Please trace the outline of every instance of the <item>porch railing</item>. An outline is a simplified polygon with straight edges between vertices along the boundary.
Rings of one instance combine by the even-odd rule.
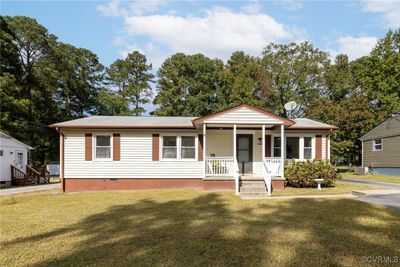
[[[233,157],[206,157],[205,163],[206,172],[206,176],[234,176],[235,171],[235,167],[234,165],[235,161]]]
[[[273,176],[280,176],[282,171],[281,169],[282,167],[282,159],[279,157],[265,157],[264,161],[265,161],[266,166],[268,169],[272,177]]]
[[[264,157],[263,162],[263,176],[264,180],[267,190],[268,196],[271,196],[272,182],[272,176],[270,168],[269,169],[270,163],[269,165]]]

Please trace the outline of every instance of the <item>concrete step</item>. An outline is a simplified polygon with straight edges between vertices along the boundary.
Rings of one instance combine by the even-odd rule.
[[[240,186],[241,190],[242,188],[257,189],[264,189],[264,190],[266,189],[265,185],[249,184],[244,184],[246,185],[242,185]]]
[[[245,193],[253,193],[253,192],[257,193],[261,193],[261,192],[265,193],[267,191],[265,187],[261,188],[262,187],[258,188],[244,187],[241,187],[239,191]]]
[[[250,193],[244,192],[240,192],[239,195],[240,198],[245,199],[263,199],[268,197],[268,194],[265,192],[261,193],[263,192],[254,192]]]
[[[241,180],[240,183],[243,184],[264,184],[266,183],[262,180],[258,181],[245,181]]]

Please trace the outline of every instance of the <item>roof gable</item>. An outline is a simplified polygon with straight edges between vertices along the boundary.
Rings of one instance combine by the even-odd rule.
[[[400,115],[395,114],[391,117],[387,119],[360,138],[363,141],[372,139],[376,138],[380,138],[393,136],[400,135]]]
[[[233,124],[231,123],[250,124],[273,124],[278,125],[282,124],[287,125],[292,125],[294,122],[288,119],[278,116],[274,114],[261,109],[244,104],[242,104],[210,115],[193,120],[194,125],[209,123],[222,124],[226,123]]]

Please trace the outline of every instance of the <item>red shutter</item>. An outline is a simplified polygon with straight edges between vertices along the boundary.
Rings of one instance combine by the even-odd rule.
[[[153,134],[152,137],[152,160],[155,161],[159,161],[159,134]]]
[[[120,134],[113,133],[113,160],[115,161],[119,161],[120,159]]]
[[[316,149],[315,153],[316,157],[316,160],[322,160],[322,135],[316,135]]]
[[[271,135],[265,135],[265,157],[271,157]]]
[[[203,161],[203,135],[198,135],[198,161]]]
[[[87,161],[91,161],[92,159],[92,135],[91,133],[87,133],[86,135],[85,133],[85,160]]]

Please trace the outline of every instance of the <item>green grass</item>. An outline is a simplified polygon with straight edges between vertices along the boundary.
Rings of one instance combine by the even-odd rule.
[[[55,195],[48,191],[17,195],[0,198],[0,223],[1,227],[0,246],[2,266],[184,266],[363,266],[362,256],[400,256],[400,213],[393,210],[349,199],[294,199],[288,200],[270,199],[245,201],[230,193],[206,193],[196,190],[151,190],[145,191],[91,192]]]
[[[336,182],[334,187],[326,188],[322,187],[321,191],[316,188],[301,188],[285,187],[285,189],[279,191],[275,191],[273,192],[273,196],[282,196],[303,195],[314,195],[337,194],[351,194],[352,191],[355,190],[385,189],[386,188],[379,187],[375,187],[364,185],[359,185],[349,184],[338,182]]]
[[[358,175],[356,175],[352,172],[344,172],[346,173],[341,173],[341,176],[344,178],[354,179],[363,180],[374,181],[383,182],[400,183],[400,177],[398,176],[394,176],[378,174]]]

